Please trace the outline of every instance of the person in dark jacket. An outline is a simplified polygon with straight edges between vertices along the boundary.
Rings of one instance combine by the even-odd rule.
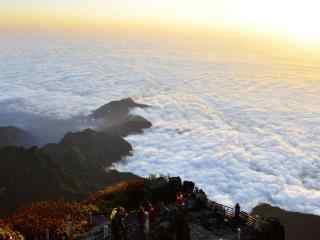
[[[235,215],[234,216],[236,220],[239,220],[240,216],[240,206],[238,202],[235,206]]]
[[[144,238],[144,225],[145,219],[144,214],[145,216],[145,210],[143,206],[140,206],[138,213],[138,218],[140,230],[140,234],[142,238],[143,240]]]
[[[124,215],[123,217],[124,211],[122,207],[117,207],[119,208],[114,209],[111,214],[111,224],[112,240],[117,240],[126,239],[126,235],[124,223]]]

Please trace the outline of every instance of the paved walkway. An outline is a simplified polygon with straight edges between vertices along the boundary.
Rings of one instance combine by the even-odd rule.
[[[128,215],[126,220],[127,232],[128,239],[127,240],[135,239],[138,240],[143,240],[143,236],[140,230],[139,222],[138,221],[138,217],[136,213],[132,213]]]
[[[188,220],[190,229],[191,240],[218,240],[222,239],[227,240],[237,240],[237,233],[232,230],[229,226],[222,224],[218,231],[216,225],[214,222],[210,223],[212,212],[214,210],[206,210],[189,212]],[[130,212],[126,219],[127,240],[144,240],[144,235],[141,231],[138,219],[138,216],[136,212]],[[95,234],[88,234],[92,236],[95,235],[94,237],[82,238],[88,240],[98,240],[103,239],[103,228],[100,229],[102,230]],[[203,216],[205,218],[214,229],[209,229],[204,226],[208,225],[200,220]],[[161,222],[170,222],[169,218],[170,214],[159,218]],[[110,231],[106,239],[104,240],[112,240]],[[172,206],[168,206],[172,212],[175,207],[173,204]],[[159,222],[156,222],[157,226],[158,226]],[[95,231],[89,231],[92,233]]]
[[[190,226],[191,234],[191,240],[231,240],[235,240],[237,239],[234,233],[228,234],[229,233],[224,233],[220,235],[218,231],[215,235],[215,233],[211,231],[209,231],[200,225],[198,224],[191,223],[189,226]]]

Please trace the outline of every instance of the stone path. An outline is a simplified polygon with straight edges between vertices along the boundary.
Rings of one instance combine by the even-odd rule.
[[[224,223],[221,223],[221,227],[218,230],[216,221],[211,221],[217,219],[216,217],[212,217],[212,210],[205,209],[205,210],[189,212],[188,217],[188,221],[190,229],[191,240],[237,240],[237,233],[232,230],[230,226]],[[126,219],[127,240],[143,240],[144,236],[141,231],[138,219],[138,216],[136,212],[130,212]],[[156,221],[156,226],[160,226],[161,223],[169,222],[172,216],[169,212],[164,215],[159,215],[160,222]],[[103,235],[99,234],[99,237],[95,238],[84,238],[87,240],[100,240]],[[171,205],[173,206],[168,206],[170,211],[174,213],[175,205]],[[111,234],[107,234],[109,235],[105,240],[111,240]]]
[[[228,230],[224,229],[214,232],[208,230],[199,224],[197,223],[189,223],[191,238],[191,240],[237,240],[236,233],[232,232],[229,228]],[[139,225],[138,218],[136,214],[130,214],[127,218],[127,231],[128,240],[142,240],[143,238],[140,231]]]
[[[234,233],[228,234],[223,234],[223,238],[221,235],[220,237],[217,231],[217,234],[215,234],[213,232],[206,229],[200,225],[198,224],[191,223],[189,226],[190,226],[191,238],[191,240],[234,240],[238,239],[236,238]]]
[[[128,240],[132,239],[141,240],[143,239],[143,236],[141,234],[140,228],[138,220],[138,217],[136,213],[131,213],[133,214],[129,214],[126,219],[127,232]]]
[[[231,231],[220,230],[216,232],[210,231],[208,230],[198,223],[191,222],[193,223],[189,223],[191,238],[191,240],[237,240],[236,235],[237,234]],[[126,220],[127,232],[127,240],[143,240],[144,238],[140,230],[137,214],[133,213],[129,214]],[[100,235],[95,238],[88,237],[82,238],[87,240],[92,239],[99,239],[103,240],[103,234],[98,234]],[[105,239],[107,240],[111,240],[111,234]],[[103,233],[103,229],[101,227],[101,233]]]

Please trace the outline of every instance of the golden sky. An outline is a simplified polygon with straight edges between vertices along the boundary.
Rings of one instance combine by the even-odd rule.
[[[44,28],[57,27],[72,27],[77,29],[94,28],[128,28],[133,26],[137,28],[146,29],[147,27],[163,29],[172,29],[183,31],[216,31],[231,32],[252,33],[273,38],[280,38],[297,43],[306,48],[313,47],[320,48],[320,16],[318,12],[320,8],[320,1],[315,0],[191,0],[76,0],[2,0],[0,7],[0,25],[6,28],[17,27],[40,27]]]

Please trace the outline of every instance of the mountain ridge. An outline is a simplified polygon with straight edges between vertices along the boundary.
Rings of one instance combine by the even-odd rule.
[[[131,155],[133,150],[131,144],[124,139],[120,134],[115,134],[122,129],[121,123],[115,132],[102,131],[90,129],[74,132],[68,132],[64,136],[58,143],[50,143],[40,147],[36,146],[30,147],[29,145],[21,146],[21,139],[10,135],[10,133],[16,133],[23,134],[27,136],[27,132],[16,127],[4,128],[0,129],[0,136],[6,134],[11,141],[0,148],[0,162],[2,166],[2,173],[0,177],[0,216],[4,216],[13,211],[21,205],[29,204],[35,201],[54,200],[64,199],[67,200],[79,200],[102,187],[120,181],[132,179],[139,179],[139,177],[131,173],[122,173],[115,170],[105,171],[113,164]],[[118,102],[116,104],[107,104],[109,110],[115,108],[126,109],[121,114],[124,119],[130,118],[130,109],[134,107],[145,106],[136,103],[132,99]],[[133,132],[142,132],[145,127],[133,126]],[[103,116],[105,121],[113,115],[108,114],[108,116]],[[126,129],[127,133],[132,132],[132,129]],[[117,113],[119,109],[115,109],[111,112]]]

